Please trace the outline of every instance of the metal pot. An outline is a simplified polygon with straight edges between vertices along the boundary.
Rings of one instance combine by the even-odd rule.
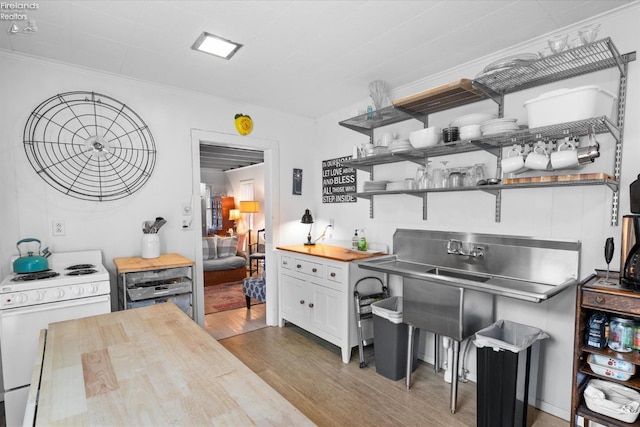
[[[19,253],[19,257],[13,261],[13,271],[16,273],[31,273],[44,271],[49,269],[47,257],[43,256],[40,249],[41,247],[41,243],[38,239],[32,238],[26,238],[17,242],[16,246]],[[28,251],[24,257],[20,249],[20,245],[24,243],[28,243],[31,242],[38,242],[38,255],[34,255],[34,251]]]

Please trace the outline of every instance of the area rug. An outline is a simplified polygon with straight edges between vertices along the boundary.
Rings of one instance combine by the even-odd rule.
[[[209,314],[229,310],[246,307],[245,296],[242,291],[242,281],[210,286],[206,286],[204,290],[205,310],[205,314]],[[250,304],[253,305],[260,304],[261,302],[252,298]]]

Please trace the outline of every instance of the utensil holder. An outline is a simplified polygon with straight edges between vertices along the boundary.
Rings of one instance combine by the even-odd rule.
[[[144,234],[142,237],[142,253],[141,257],[146,259],[157,258],[160,256],[160,240],[158,234]]]

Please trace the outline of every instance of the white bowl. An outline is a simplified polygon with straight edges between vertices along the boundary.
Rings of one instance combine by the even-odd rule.
[[[422,148],[429,147],[437,145],[440,141],[442,137],[441,130],[436,127],[429,127],[427,128],[412,132],[409,135],[409,140],[412,147],[417,149]]]
[[[482,136],[481,127],[478,123],[477,125],[468,125],[460,127],[459,132],[459,140],[468,140],[477,139]]]

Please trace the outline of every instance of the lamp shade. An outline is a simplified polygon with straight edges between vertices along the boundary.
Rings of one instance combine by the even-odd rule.
[[[236,220],[241,219],[241,214],[239,209],[230,209],[229,212],[229,220]]]
[[[303,216],[302,215],[301,223],[306,224],[313,224],[313,222],[314,222],[309,209],[305,209],[305,212]]]
[[[259,211],[259,202],[257,201],[240,201],[240,209],[239,209],[241,213],[258,213]]]

